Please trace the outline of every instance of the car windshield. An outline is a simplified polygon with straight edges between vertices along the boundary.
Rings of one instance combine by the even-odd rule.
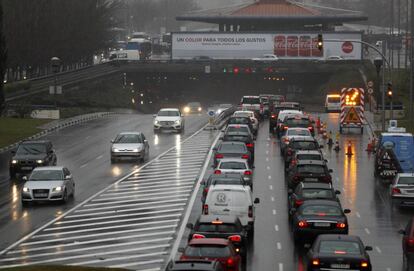
[[[235,115],[233,116],[244,117],[251,117],[251,113],[243,112],[238,112],[233,114]]]
[[[222,144],[219,149],[220,152],[237,153],[245,153],[247,150],[244,144]]]
[[[299,129],[289,129],[288,128],[286,136],[287,135],[288,136],[311,136],[311,134],[309,130]]]
[[[120,134],[122,135],[118,135],[114,142],[115,143],[142,143],[141,137],[137,134]]]
[[[319,247],[319,253],[335,255],[362,255],[361,248],[358,242],[347,241],[331,240],[324,240],[320,242]]]
[[[202,223],[204,224],[199,224],[197,228],[196,226],[195,229],[196,231],[205,232],[209,232],[232,233],[237,232],[242,230],[238,228],[237,225],[231,224],[219,224],[205,223],[207,224]]]
[[[192,257],[198,257],[217,258],[222,258],[231,256],[231,253],[229,247],[225,246],[215,245],[192,245],[187,247],[185,250],[184,255]]]
[[[322,160],[322,159],[321,155],[317,154],[298,154],[297,157],[298,160],[318,160],[318,161]]]
[[[286,124],[284,125],[291,126],[306,126],[310,124],[308,119],[296,118],[291,118],[287,119],[284,123]]]
[[[192,107],[201,107],[201,104],[198,102],[191,102],[187,104],[189,105],[187,106]]]
[[[225,185],[244,185],[244,181],[241,179],[233,179],[224,178],[220,179],[214,179],[211,184],[212,185],[224,184]]]
[[[158,116],[178,116],[180,115],[178,111],[172,111],[162,110],[164,111],[159,111]]]
[[[328,103],[339,103],[340,101],[340,97],[328,97]]]
[[[225,135],[223,139],[225,140],[223,141],[239,141],[244,142],[248,140],[248,136],[246,135],[235,135],[231,134],[229,135]]]
[[[318,149],[317,144],[315,142],[311,141],[295,141],[290,144],[291,148],[295,149],[306,150],[314,150]]]
[[[315,165],[307,164],[305,165],[298,165],[297,170],[300,173],[308,173],[317,174],[321,174],[325,173],[325,167],[320,165]]]
[[[235,127],[236,126],[230,126],[229,128],[228,126],[226,133],[239,132],[243,132],[248,133],[249,131],[248,127],[243,126],[239,126]]]
[[[407,177],[403,176],[405,177],[400,177],[398,181],[398,184],[403,185],[414,185],[414,176],[405,176]]]
[[[333,198],[333,194],[332,190],[322,189],[312,188],[302,189],[302,196],[306,198],[311,199],[317,198],[318,199]]]
[[[33,171],[29,179],[31,181],[40,181],[59,180],[63,180],[63,172],[60,170],[39,170],[37,171]]]
[[[242,104],[260,104],[260,98],[256,97],[258,98],[252,97],[244,97],[242,100]]]
[[[238,170],[243,169],[247,169],[246,164],[243,162],[235,162],[231,161],[233,162],[221,162],[219,168],[222,169],[233,169]]]
[[[303,215],[314,216],[341,216],[342,214],[341,210],[336,206],[328,205],[312,205],[308,206],[304,206],[301,211],[302,216]]]
[[[241,117],[233,117],[235,118],[230,118],[228,122],[228,124],[249,124],[250,122],[249,123],[249,118]]]
[[[26,155],[30,154],[34,155],[47,153],[46,152],[46,146],[43,144],[23,144],[19,146],[16,152],[16,154],[21,155]]]

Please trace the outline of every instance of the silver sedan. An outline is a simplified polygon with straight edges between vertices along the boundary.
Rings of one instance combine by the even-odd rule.
[[[122,159],[129,159],[138,160],[144,162],[149,155],[149,146],[148,142],[143,134],[139,132],[123,132],[118,134],[115,139],[111,141],[112,145],[111,146],[111,163],[115,162]]]
[[[72,176],[70,172],[67,168],[58,166],[53,166],[49,167],[38,167],[34,169],[28,179],[25,177],[23,178],[26,182],[23,187],[21,196],[22,204],[25,205],[30,202],[45,201],[60,201],[64,203],[68,201],[69,197],[73,197],[75,193],[75,184]]]

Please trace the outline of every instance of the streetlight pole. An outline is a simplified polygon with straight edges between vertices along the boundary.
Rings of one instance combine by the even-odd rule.
[[[54,74],[54,79],[53,94],[56,95],[58,94],[57,87],[58,89],[57,82],[57,75],[59,71],[60,67],[61,60],[57,57],[52,57],[51,59],[51,63],[52,71]],[[57,107],[57,103],[56,98],[54,99],[55,103],[55,107]]]

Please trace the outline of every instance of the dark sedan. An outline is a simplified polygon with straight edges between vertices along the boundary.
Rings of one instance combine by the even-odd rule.
[[[285,167],[285,168],[288,167],[296,151],[301,150],[318,150],[323,147],[321,147],[316,139],[310,136],[298,136],[290,139],[289,143],[284,153]]]
[[[222,138],[221,138],[223,142],[233,141],[238,142],[243,142],[246,146],[250,152],[253,157],[252,158],[254,159],[255,148],[254,139],[249,133],[245,132],[226,132]]]
[[[301,182],[312,183],[320,182],[325,183],[331,183],[332,179],[331,174],[332,170],[327,167],[325,161],[303,160],[298,162],[292,167],[291,167],[287,177],[288,187],[292,189],[296,188],[297,184]]]
[[[224,158],[239,158],[248,160],[249,165],[252,166],[253,164],[253,158],[250,152],[244,143],[240,142],[221,142],[217,148],[214,148],[215,153],[214,158],[214,166],[216,167],[218,164],[219,160],[223,159]]]
[[[244,124],[249,126],[250,130],[251,131],[252,131],[254,135],[257,135],[257,128],[256,130],[254,129],[252,120],[248,117],[230,117],[227,123],[228,125],[233,124]]]
[[[348,234],[348,222],[345,214],[351,213],[349,209],[342,210],[340,203],[336,201],[326,200],[310,200],[304,202],[298,209],[292,208],[290,212],[292,216],[292,230],[295,243],[308,242],[312,243],[315,237],[321,234]]]
[[[307,271],[334,270],[348,270],[371,271],[372,269],[370,258],[367,252],[373,249],[369,246],[365,246],[358,236],[330,234],[324,234],[318,236],[308,252],[308,264]]]

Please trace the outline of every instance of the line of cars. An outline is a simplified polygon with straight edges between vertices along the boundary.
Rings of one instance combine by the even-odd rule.
[[[348,236],[348,222],[346,214],[350,213],[350,209],[343,209],[338,196],[341,192],[333,188],[331,172],[321,150],[322,146],[314,136],[314,130],[312,117],[303,113],[298,103],[286,103],[275,106],[271,112],[270,120],[276,119],[268,130],[280,138],[280,151],[285,163],[285,178],[288,189],[288,210],[292,234],[295,244],[302,248],[304,244],[311,245],[307,253],[307,261],[306,266],[307,270],[372,270],[369,256],[366,252],[373,249],[364,245],[358,236]]]
[[[259,198],[254,198],[252,193],[254,181],[254,163],[255,141],[259,127],[260,118],[256,111],[245,110],[236,111],[228,120],[226,128],[222,132],[218,145],[214,147],[212,167],[213,173],[203,180],[201,184],[202,188],[201,205],[202,213],[195,222],[187,225],[190,230],[187,247],[180,249],[181,255],[180,260],[168,263],[167,270],[215,270],[238,271],[245,270],[248,246],[254,238],[255,205],[260,203]]]

